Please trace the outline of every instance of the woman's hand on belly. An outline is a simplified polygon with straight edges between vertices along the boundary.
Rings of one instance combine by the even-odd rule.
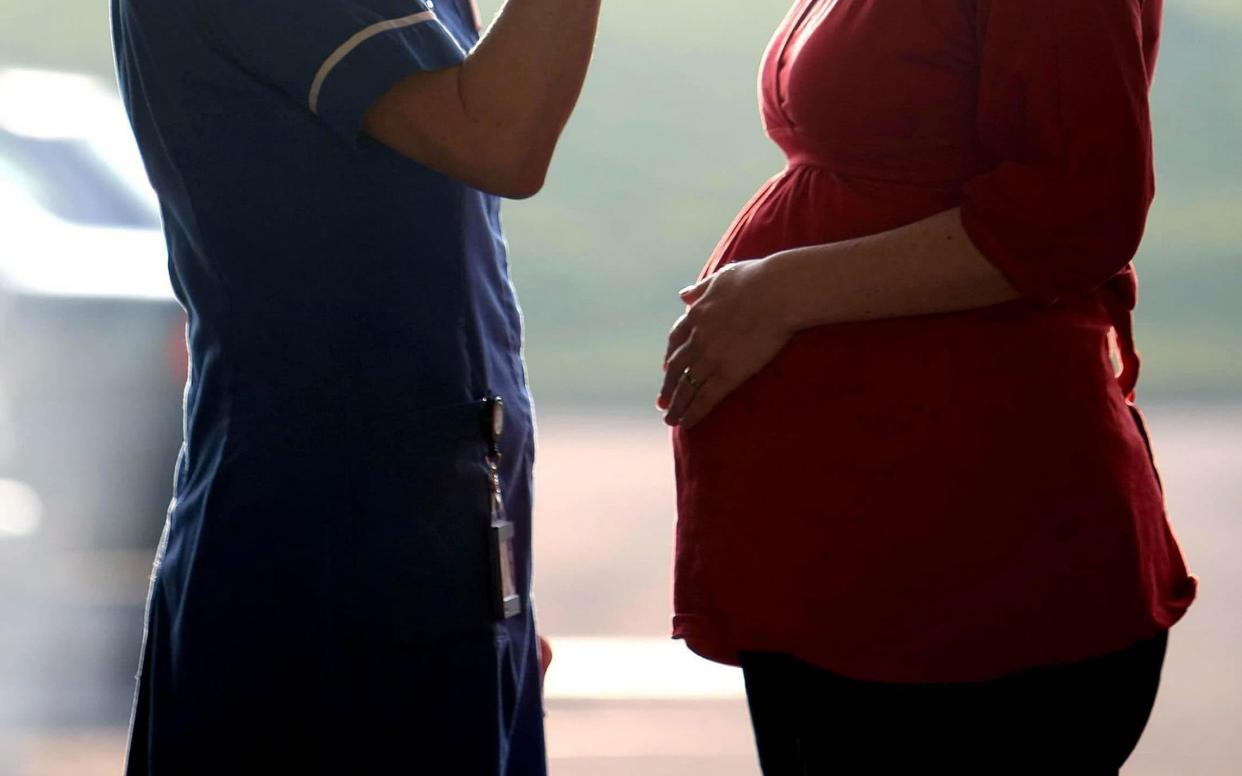
[[[965,231],[957,208],[887,232],[852,240],[792,249],[761,259],[732,264],[680,293],[689,308],[671,331],[665,361],[665,379],[657,403],[669,425],[694,426],[726,396],[771,361],[796,332],[818,326],[975,309],[1011,301],[1021,296],[1012,283],[974,244]]]
[[[765,277],[768,262],[759,260],[732,263],[719,272],[680,292],[681,298],[688,306],[686,313],[678,320],[670,332],[664,363],[665,376],[656,405],[665,412],[665,422],[672,426],[691,427],[704,417],[724,398],[767,364],[782,350],[794,332],[774,307],[778,295],[770,293]]]

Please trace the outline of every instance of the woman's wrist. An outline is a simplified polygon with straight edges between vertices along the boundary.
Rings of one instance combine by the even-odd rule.
[[[795,249],[776,253],[756,263],[758,296],[770,320],[783,331],[791,335],[804,329],[830,322],[835,304],[833,287],[822,283],[819,278],[807,275],[805,264],[808,260],[819,262],[827,261],[829,256],[808,256],[809,249]],[[827,252],[828,246],[817,246],[816,252]]]

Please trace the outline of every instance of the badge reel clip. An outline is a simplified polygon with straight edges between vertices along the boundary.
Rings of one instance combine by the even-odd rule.
[[[515,526],[506,516],[500,478],[499,465],[501,457],[500,440],[504,425],[504,405],[501,397],[494,396],[486,400],[485,422],[489,445],[486,461],[488,471],[491,509],[490,545],[492,568],[494,608],[497,619],[507,619],[519,615],[522,611],[522,604],[516,581]]]

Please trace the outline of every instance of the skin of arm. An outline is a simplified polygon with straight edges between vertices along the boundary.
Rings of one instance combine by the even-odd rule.
[[[700,421],[716,404],[775,357],[797,331],[822,325],[968,310],[1016,300],[1020,294],[977,249],[962,225],[959,209],[952,209],[900,228],[859,239],[795,249],[752,261],[738,262],[680,292],[687,309],[671,330],[664,363],[665,377],[657,402],[669,425],[691,427]],[[688,367],[693,380],[684,377]]]
[[[535,195],[542,187],[559,137],[579,97],[594,46],[601,0],[508,0],[490,28],[461,65],[440,71],[415,73],[401,80],[366,111],[363,131],[400,154],[479,189],[517,200]]]

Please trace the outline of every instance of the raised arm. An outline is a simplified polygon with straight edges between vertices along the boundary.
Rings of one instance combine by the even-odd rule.
[[[510,198],[527,198],[541,190],[558,140],[580,94],[593,47],[601,0],[509,0],[477,47],[458,66],[443,70],[413,73],[397,83],[364,113],[363,131],[403,155],[478,188]]]

